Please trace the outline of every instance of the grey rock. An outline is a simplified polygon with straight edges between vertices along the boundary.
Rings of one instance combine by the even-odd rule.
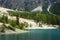
[[[42,6],[43,11],[47,11],[48,6],[51,5],[52,5],[57,2],[60,2],[60,0],[0,0],[0,6],[11,9],[23,10],[27,10],[30,11],[38,7],[38,6]]]

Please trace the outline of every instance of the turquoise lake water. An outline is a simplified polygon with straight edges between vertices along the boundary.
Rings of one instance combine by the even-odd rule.
[[[48,29],[29,29],[31,30],[26,30],[30,32],[19,34],[11,34],[7,35],[3,34],[0,34],[0,40],[60,40],[60,29],[50,29],[52,30]]]

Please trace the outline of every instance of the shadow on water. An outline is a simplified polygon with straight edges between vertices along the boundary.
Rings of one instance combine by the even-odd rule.
[[[26,33],[16,34],[0,34],[0,40],[60,40],[60,29],[50,29],[52,30],[48,29],[30,29],[26,31],[30,31]]]

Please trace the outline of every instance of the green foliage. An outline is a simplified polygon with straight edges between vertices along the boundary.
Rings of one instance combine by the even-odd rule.
[[[25,27],[28,27],[28,23],[27,22],[19,23],[17,26],[16,20],[9,20],[8,24],[9,23],[13,28],[25,29]]]
[[[17,28],[21,29],[24,29],[25,25],[24,23],[21,23],[17,26],[20,26]]]
[[[0,22],[2,22],[2,17],[0,17]]]
[[[59,16],[57,15],[50,14],[47,12],[28,12],[22,11],[22,12],[17,11],[17,12],[14,11],[8,11],[10,15],[15,16],[13,15],[17,15],[17,13],[18,12],[19,17],[28,19],[32,19],[36,21],[36,22],[40,22],[49,24],[56,25],[60,25],[59,21],[60,23],[60,17],[59,19],[60,15]],[[14,14],[14,12],[15,12],[15,13]]]
[[[15,28],[12,26],[8,26],[7,28],[11,30],[15,31]]]
[[[26,22],[24,22],[26,28],[27,27],[30,25]]]
[[[14,16],[16,16],[16,22],[18,26],[19,24],[19,19],[20,15],[19,17],[20,12],[16,11],[11,12],[13,11],[8,11],[9,13],[9,15]]]
[[[57,16],[57,23],[60,27],[60,16]]]
[[[27,26],[28,28],[28,23],[26,22],[22,22],[24,23],[20,23],[19,25],[16,25],[16,29],[17,28],[24,30]]]
[[[19,25],[19,16],[17,14],[16,19],[16,24]]]
[[[0,32],[3,32],[4,34],[5,30],[5,26],[4,22],[1,28],[0,26]]]
[[[9,20],[9,22],[8,22],[11,26],[15,27],[17,24],[16,25],[16,20]]]
[[[8,23],[8,17],[3,15],[4,16],[0,17],[0,22],[7,23]]]

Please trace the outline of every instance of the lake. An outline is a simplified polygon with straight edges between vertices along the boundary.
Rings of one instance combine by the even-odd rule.
[[[60,40],[60,29],[30,29],[26,30],[30,32],[18,34],[0,34],[0,40]]]

